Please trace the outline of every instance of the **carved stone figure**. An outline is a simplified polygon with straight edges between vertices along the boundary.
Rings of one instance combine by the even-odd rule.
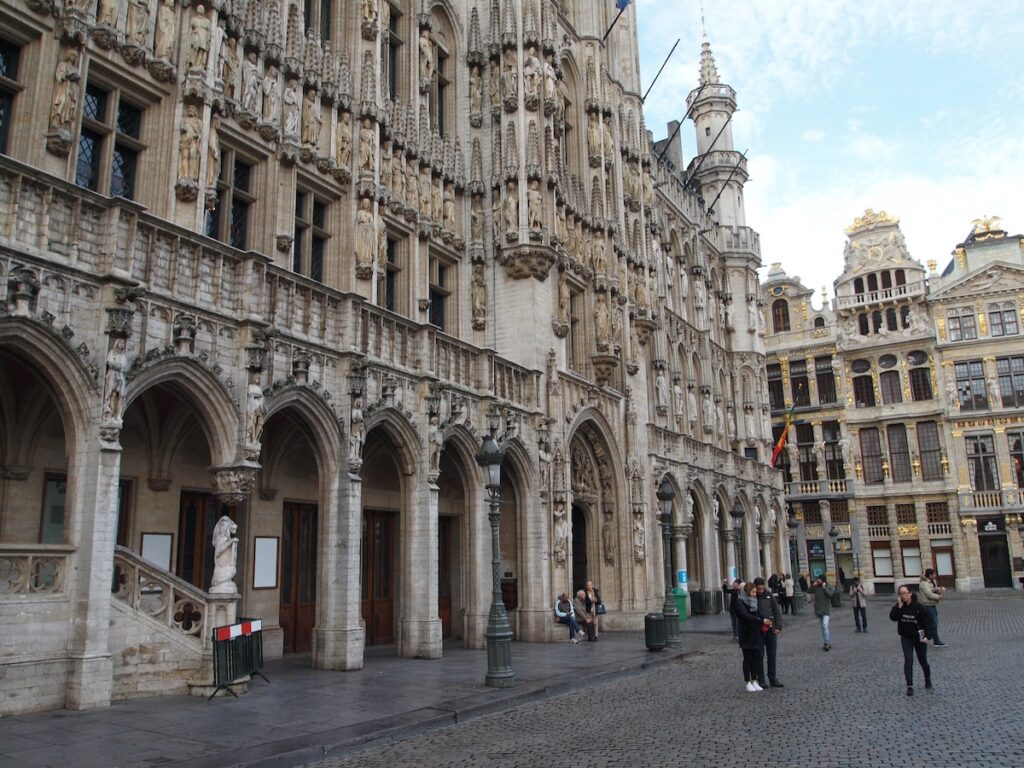
[[[364,118],[361,123],[359,134],[359,145],[358,149],[359,165],[359,171],[372,173],[374,169],[375,143],[375,137],[371,122],[368,118]]]
[[[592,241],[593,259],[593,265],[594,269],[597,274],[605,274],[608,268],[606,244],[603,238],[597,238]]]
[[[610,515],[607,515],[605,521],[602,526],[602,543],[604,560],[605,564],[610,566],[614,564],[617,547],[615,533],[615,527]]]
[[[712,502],[712,520],[714,528],[719,528],[721,523],[720,514],[720,506],[721,506],[719,498],[715,496]]]
[[[214,528],[212,535],[212,544],[214,551],[214,568],[208,592],[212,594],[234,594],[238,591],[233,579],[236,573],[238,539],[233,536],[237,531],[237,524],[224,514],[219,520]]]
[[[282,127],[284,136],[298,139],[300,128],[299,99],[298,82],[295,78],[289,79],[282,95],[283,111]]]
[[[637,563],[642,562],[646,557],[645,534],[643,522],[641,516],[634,516],[632,531],[632,540],[634,559]]]
[[[443,435],[439,425],[439,416],[433,413],[430,417],[429,450],[429,471],[433,476],[440,472],[440,458],[443,446]]]
[[[117,22],[118,10],[118,4],[117,0],[100,0],[96,14],[96,19],[97,25],[105,25],[111,27],[115,27]]]
[[[340,112],[336,130],[336,160],[339,167],[348,168],[351,163],[352,141],[352,132],[351,117],[349,112]]]
[[[471,300],[472,304],[472,313],[474,326],[480,326],[486,321],[487,307],[487,291],[483,264],[476,264],[473,269],[472,292]]]
[[[377,248],[377,238],[375,230],[375,224],[370,198],[361,198],[356,220],[355,254],[357,269],[372,269]]]
[[[149,35],[149,28],[150,6],[149,0],[129,0],[126,30],[126,36],[129,42],[141,47],[147,47]],[[198,10],[203,10],[201,5]]]
[[[453,186],[449,185],[444,189],[443,202],[443,226],[450,231],[455,231],[456,227],[455,214],[455,198]]]
[[[710,432],[715,428],[715,418],[714,407],[709,393],[703,396],[702,409],[703,423],[705,431]]]
[[[51,129],[70,131],[73,122],[77,111],[78,95],[78,88],[77,84],[81,79],[81,75],[78,69],[78,52],[71,47],[64,50],[55,72],[55,83],[53,101],[51,107],[49,124]]]
[[[552,55],[548,54],[543,65],[544,85],[544,96],[545,100],[555,100],[557,96],[557,78],[555,69],[552,63]]]
[[[196,105],[190,103],[186,109],[186,113],[182,120],[180,129],[178,175],[179,179],[192,180],[198,182],[199,177],[202,124]]]
[[[745,433],[748,438],[756,438],[756,434],[754,414],[752,408],[746,408],[744,415],[744,421]]]
[[[426,216],[430,216],[432,208],[432,191],[431,186],[430,173],[428,169],[424,168],[420,173],[418,186],[419,190],[419,201],[418,199],[420,213]]]
[[[540,190],[538,181],[534,180],[530,184],[527,194],[529,227],[535,230],[540,229],[543,224],[542,201],[542,194]]]
[[[262,82],[263,96],[264,94],[263,115],[267,121],[273,122],[278,119],[280,95],[279,70],[275,65],[271,65],[267,69]]]
[[[418,176],[414,161],[411,161],[406,164],[406,201],[408,205],[414,207],[419,205],[419,191]]]
[[[122,413],[126,382],[125,371],[127,366],[126,347],[126,342],[124,338],[115,338],[112,343],[107,355],[104,385],[104,398],[102,412],[102,420],[107,423],[120,422]]]
[[[257,52],[251,49],[246,55],[242,71],[242,105],[244,110],[254,114],[258,113],[262,83],[259,71]]]
[[[603,145],[599,116],[595,113],[591,113],[588,117],[588,122],[587,135],[589,154],[592,157],[600,157]]]
[[[258,445],[261,441],[266,409],[264,402],[264,397],[258,376],[253,382],[248,385],[247,394],[246,423],[246,441],[248,445]]]
[[[431,190],[431,208],[430,212],[432,217],[439,222],[443,220],[443,216],[444,210],[442,189],[440,177],[434,177],[432,181]]]
[[[351,407],[351,423],[349,433],[349,459],[350,463],[357,463],[361,461],[361,456],[363,440],[363,418],[362,397],[358,396],[353,399]]]
[[[602,123],[602,144],[605,157],[607,159],[612,157],[614,153],[614,143],[611,125],[611,115],[606,115]]]
[[[420,33],[419,42],[419,71],[421,82],[433,81],[434,71],[434,48],[427,29],[422,29]]]
[[[853,467],[852,458],[851,442],[849,436],[845,433],[843,433],[838,440],[838,445],[844,465],[844,469],[847,471]]]
[[[558,309],[559,321],[563,323],[568,323],[570,319],[570,292],[568,282],[564,272],[560,275],[559,286],[559,305]]]
[[[207,18],[205,7],[201,4],[197,6],[190,22],[190,48],[188,62],[189,68],[205,70],[208,63],[211,34],[211,21]]]
[[[668,408],[669,393],[667,381],[664,371],[659,371],[655,379],[655,391],[657,406],[660,408]]]
[[[514,100],[518,98],[518,73],[515,62],[511,57],[506,59],[503,75],[504,98],[510,100]]]
[[[568,532],[568,526],[564,507],[560,504],[555,507],[554,514],[553,551],[553,558],[556,562],[561,563],[565,562],[567,555],[566,549]]]
[[[610,340],[610,317],[606,293],[598,293],[595,298],[595,335],[599,348],[607,347]]]
[[[535,47],[530,47],[526,53],[523,67],[524,89],[524,94],[526,98],[533,100],[539,99],[541,86],[542,73],[542,69]]]
[[[236,100],[238,91],[239,57],[236,38],[229,38],[221,49],[220,60],[220,74],[223,84],[223,92],[225,97],[230,100]]]
[[[500,71],[498,65],[492,62],[489,69],[489,97],[491,106],[497,106],[500,102]]]
[[[361,4],[363,21],[371,24],[377,20],[377,0],[362,0]]]
[[[696,397],[692,388],[687,391],[687,402],[688,420],[690,424],[691,430],[695,427],[698,416],[698,407]]]
[[[471,241],[476,242],[481,242],[483,238],[484,217],[483,210],[482,198],[478,196],[474,196],[471,203],[470,222]]]
[[[517,184],[513,181],[507,183],[507,192],[504,199],[503,208],[506,232],[518,232],[519,226],[519,204]]]
[[[674,409],[674,413],[676,417],[682,418],[684,415],[684,394],[678,382],[673,383]]]
[[[316,92],[310,88],[305,94],[302,106],[302,143],[309,145],[318,145],[322,121],[320,108],[316,100]]]
[[[207,146],[207,155],[206,184],[208,188],[213,189],[220,174],[221,156],[219,145],[219,131],[221,124],[221,119],[218,115],[214,115],[211,122]]]
[[[480,73],[480,68],[478,64],[474,64],[470,66],[469,85],[470,116],[480,114],[482,110],[482,81]]]
[[[169,60],[173,57],[176,38],[177,20],[174,0],[161,0],[158,7],[154,49],[154,54],[157,59]]]

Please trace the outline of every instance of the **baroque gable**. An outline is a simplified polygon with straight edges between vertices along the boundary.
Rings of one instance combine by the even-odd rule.
[[[960,300],[973,300],[985,295],[1000,295],[1013,294],[1024,290],[1024,268],[1003,262],[996,262],[987,265],[933,292],[930,297],[932,302],[954,302]]]

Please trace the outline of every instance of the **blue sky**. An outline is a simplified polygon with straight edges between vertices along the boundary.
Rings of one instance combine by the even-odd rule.
[[[841,274],[845,227],[868,206],[899,217],[911,255],[923,263],[935,258],[941,269],[979,217],[998,214],[1012,235],[1024,231],[1024,0],[704,0],[706,28],[722,80],[736,88],[739,109],[733,121],[736,150],[748,149],[750,179],[746,188],[747,224],[761,233],[763,264],[777,263],[817,291]],[[682,41],[645,104],[647,126],[657,139],[666,136],[665,124],[685,113],[684,95],[697,85],[701,29],[700,0],[636,0],[642,82],[645,90],[677,37]],[[683,128],[685,161],[694,154],[692,123]]]

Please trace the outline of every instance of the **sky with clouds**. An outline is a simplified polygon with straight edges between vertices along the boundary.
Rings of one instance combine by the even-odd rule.
[[[747,224],[760,232],[764,266],[776,262],[818,292],[841,274],[845,228],[868,207],[898,216],[911,255],[923,263],[935,258],[941,270],[978,217],[997,214],[1012,235],[1024,231],[1024,0],[704,0],[705,26],[722,81],[736,88],[739,109],[733,120],[735,150],[748,150],[749,181],[745,192]],[[677,37],[681,43],[645,103],[646,124],[657,139],[667,136],[665,125],[685,112],[685,94],[697,86],[701,35],[700,0],[636,0],[643,89],[647,88]],[[692,122],[683,129],[685,164],[694,153]]]

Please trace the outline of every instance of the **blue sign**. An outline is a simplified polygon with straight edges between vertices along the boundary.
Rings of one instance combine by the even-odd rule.
[[[677,582],[683,591],[688,591],[688,572],[684,569],[680,569],[677,573]]]
[[[730,580],[733,581],[738,578],[738,570],[736,566],[730,566]]]

